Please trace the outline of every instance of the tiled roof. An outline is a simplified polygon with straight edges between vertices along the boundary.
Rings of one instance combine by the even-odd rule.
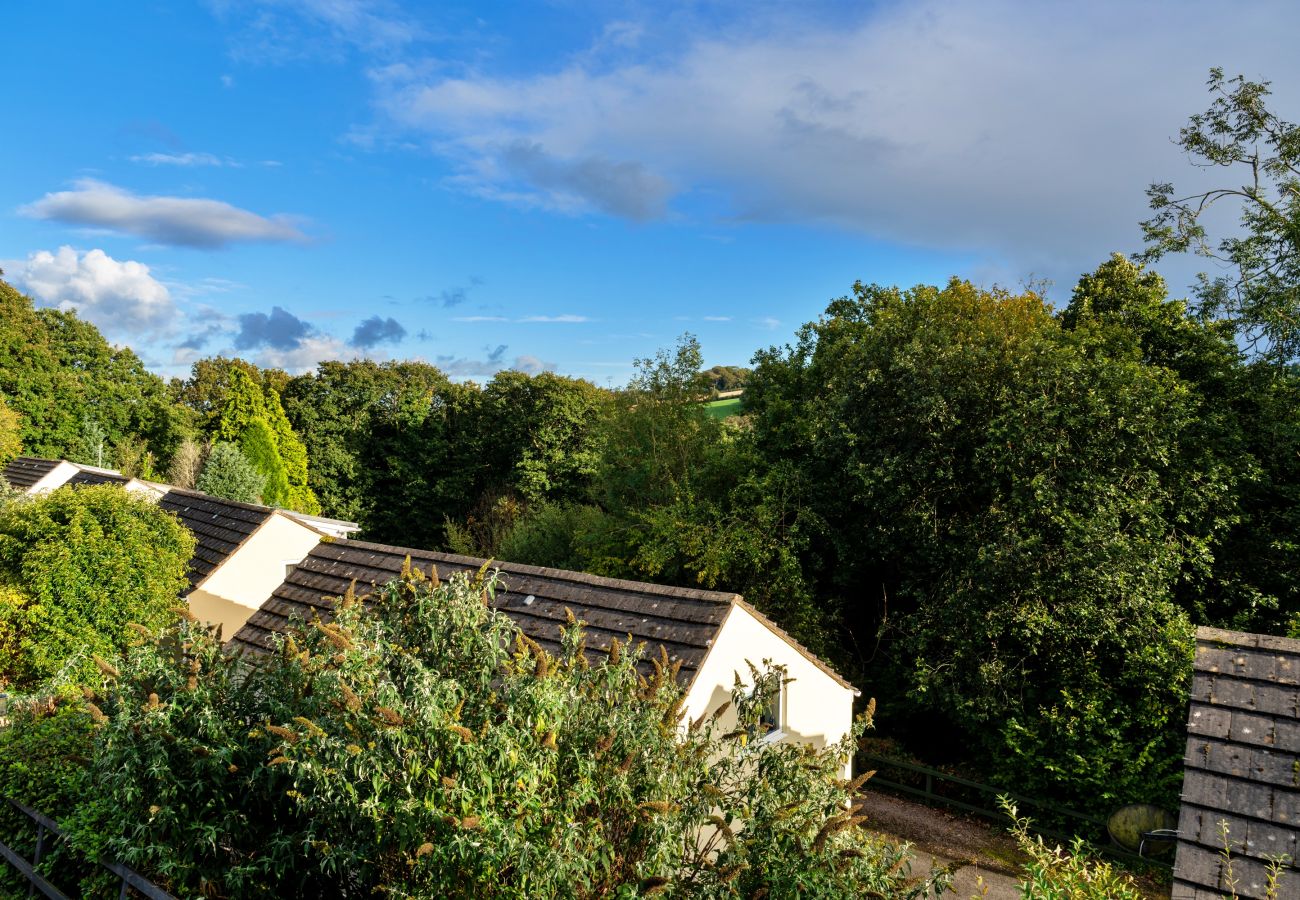
[[[14,459],[4,468],[3,477],[13,487],[20,490],[26,490],[34,485],[60,464],[61,460],[51,460],[21,456]]]
[[[731,594],[626,581],[553,569],[507,563],[493,564],[500,572],[502,582],[493,605],[513,619],[523,632],[551,651],[559,650],[560,628],[566,622],[565,607],[586,624],[588,647],[593,651],[608,651],[612,639],[645,641],[650,652],[663,645],[672,659],[681,661],[682,683],[690,684],[737,597]],[[283,631],[291,616],[309,620],[315,614],[328,621],[335,597],[343,595],[355,578],[359,592],[396,579],[407,557],[426,574],[435,566],[440,577],[481,569],[483,559],[355,541],[340,540],[319,544],[230,641],[232,645],[257,652],[268,650],[273,633]]]
[[[1297,835],[1300,830],[1300,640],[1201,628],[1197,634],[1179,834],[1172,900],[1218,899],[1228,892],[1218,823],[1227,822],[1237,897],[1265,898],[1267,859],[1284,855],[1295,861],[1299,850]],[[1281,896],[1300,896],[1300,872],[1293,867],[1285,874]]]
[[[131,479],[117,473],[92,470],[82,468],[66,484],[77,486],[106,484],[125,485]]]
[[[189,577],[191,590],[219,566],[254,532],[275,512],[269,508],[213,497],[199,492],[172,488],[159,501],[159,505],[175,514],[193,532],[198,542],[190,564]]]

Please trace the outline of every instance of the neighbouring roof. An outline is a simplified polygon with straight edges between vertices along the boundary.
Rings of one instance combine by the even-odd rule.
[[[275,511],[269,508],[214,497],[195,491],[173,488],[160,498],[159,505],[175,514],[197,539],[197,545],[189,567],[190,590],[192,590],[214,570],[225,562]]]
[[[84,468],[80,468],[78,472],[68,480],[67,485],[79,486],[107,484],[126,485],[131,479],[118,473]]]
[[[359,523],[304,513],[292,510],[283,510],[286,514],[319,530],[340,537],[345,537],[360,530]]]
[[[1296,861],[1300,828],[1300,640],[1200,627],[1197,634],[1179,834],[1172,900],[1219,899],[1228,890],[1222,854],[1224,847],[1219,822],[1227,823],[1237,897],[1265,898],[1267,859],[1284,855]],[[1292,867],[1285,875],[1285,897],[1300,889],[1300,871]]]
[[[742,601],[734,594],[629,581],[542,567],[494,562],[502,582],[492,605],[510,617],[524,633],[552,652],[559,650],[560,628],[567,622],[566,608],[585,623],[588,649],[607,652],[613,639],[644,641],[652,654],[662,645],[672,660],[681,662],[680,678],[685,686],[691,684],[733,605]],[[359,593],[397,578],[407,558],[426,574],[434,567],[441,578],[459,572],[477,571],[486,563],[484,559],[356,541],[341,540],[319,544],[236,634],[230,645],[259,653],[270,649],[273,635],[283,631],[291,618],[310,620],[315,614],[328,621],[333,611],[333,599],[344,594],[355,579]],[[846,687],[852,687],[798,644],[789,642]]]
[[[12,460],[3,470],[3,476],[8,483],[16,489],[23,490],[29,489],[56,468],[62,461],[21,456]]]

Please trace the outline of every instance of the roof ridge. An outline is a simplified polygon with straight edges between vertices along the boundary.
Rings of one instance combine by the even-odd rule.
[[[193,489],[165,485],[168,489],[164,495],[175,494],[186,497],[214,502],[220,504],[255,512],[265,513],[269,515],[282,511],[275,507],[271,507],[259,504],[252,504],[221,497]]]
[[[742,599],[739,594],[625,579],[620,579],[569,570],[469,556],[458,554],[350,539],[340,539],[325,546],[338,546],[343,545],[398,553],[407,556],[443,559],[451,563],[479,568],[488,562],[504,572],[541,577],[607,588],[657,594],[667,597],[730,604]]]
[[[1197,642],[1213,643],[1244,648],[1284,653],[1300,656],[1300,639],[1265,634],[1236,631],[1207,626],[1197,626],[1196,637]]]

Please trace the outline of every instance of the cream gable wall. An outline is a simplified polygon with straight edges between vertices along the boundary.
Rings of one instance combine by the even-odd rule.
[[[321,534],[286,515],[276,512],[229,557],[188,595],[190,612],[200,620],[222,625],[223,637],[230,638],[286,578],[286,565],[300,563],[319,542]]]
[[[28,489],[27,493],[33,495],[53,490],[64,485],[80,471],[79,466],[62,459],[54,468]]]
[[[730,698],[737,674],[745,685],[752,685],[753,681],[748,662],[762,669],[766,660],[785,667],[789,682],[784,689],[780,740],[805,743],[821,748],[839,741],[852,728],[854,691],[840,684],[743,606],[734,603],[686,697],[685,714],[691,721],[713,711]],[[850,759],[845,768],[846,777],[852,771]],[[728,711],[725,717],[734,723],[734,715]]]

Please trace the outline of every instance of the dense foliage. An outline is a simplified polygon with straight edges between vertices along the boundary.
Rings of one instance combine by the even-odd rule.
[[[139,358],[128,348],[113,348],[95,327],[67,311],[35,308],[31,300],[0,280],[0,392],[9,408],[20,415],[20,441],[27,454],[56,458],[78,454],[87,425],[101,433],[106,465],[115,464],[120,449],[139,455],[138,444],[165,465],[178,443],[192,432],[189,413],[172,402],[161,379],[147,371]]]
[[[344,598],[335,622],[294,628],[278,652],[247,671],[201,629],[188,623],[134,648],[79,713],[60,711],[76,727],[59,731],[89,759],[80,779],[62,778],[64,795],[44,802],[72,811],[63,818],[75,844],[92,856],[106,851],[185,896],[594,898],[660,895],[686,898],[920,896],[931,886],[910,883],[906,851],[862,831],[849,803],[854,787],[838,779],[852,739],[824,750],[747,740],[764,695],[737,689],[738,727],[729,715],[691,723],[680,721],[682,693],[665,658],[645,660],[632,646],[589,661],[580,626],[567,629],[561,654],[549,655],[483,602],[493,585],[461,576],[438,586],[414,575],[378,591],[368,615],[356,599]],[[37,715],[0,740],[0,782],[27,798],[31,796],[16,778],[30,728],[51,728]],[[776,689],[779,671],[761,676],[760,686]]]
[[[0,465],[4,465],[20,453],[22,448],[21,437],[21,419],[18,413],[11,408],[3,395],[0,395]]]
[[[320,504],[307,483],[307,450],[288,422],[277,392],[273,388],[260,386],[242,367],[231,367],[228,387],[221,402],[212,434],[215,441],[235,444],[262,478],[261,501],[268,505],[288,508],[307,513],[320,513]]]
[[[93,655],[111,656],[126,645],[128,621],[158,628],[174,617],[178,594],[187,585],[186,574],[195,538],[169,514],[146,499],[111,485],[60,489],[35,499],[10,502],[0,508],[0,681],[24,689],[61,674],[65,680],[86,681],[96,670]]]
[[[263,501],[360,521],[366,538],[618,576],[737,591],[855,680],[890,698],[888,726],[911,749],[1015,788],[1105,813],[1122,801],[1173,802],[1192,626],[1200,623],[1275,634],[1300,631],[1300,373],[1295,364],[1298,269],[1297,128],[1267,110],[1268,86],[1213,72],[1211,109],[1193,118],[1178,140],[1195,161],[1250,175],[1247,184],[1180,198],[1169,185],[1154,185],[1144,260],[1194,250],[1228,265],[1227,276],[1204,279],[1191,302],[1171,298],[1159,274],[1117,255],[1082,276],[1059,310],[1035,293],[983,289],[963,281],[908,289],[859,283],[786,346],[758,351],[751,369],[705,366],[694,338],[637,363],[632,382],[616,392],[561,375],[502,372],[484,384],[456,383],[424,362],[326,362],[298,377],[236,359],[204,359],[168,389],[70,313],[41,309],[0,282],[0,387],[27,453],[107,458],[141,473],[169,466],[180,482],[198,478],[205,440],[229,441],[253,462]],[[228,473],[235,457],[214,449],[208,490],[251,498],[251,487]],[[699,401],[737,383],[745,386],[744,414],[717,422]],[[1241,229],[1214,242],[1201,212],[1211,205],[1239,212]],[[0,405],[0,454],[13,430]]]

